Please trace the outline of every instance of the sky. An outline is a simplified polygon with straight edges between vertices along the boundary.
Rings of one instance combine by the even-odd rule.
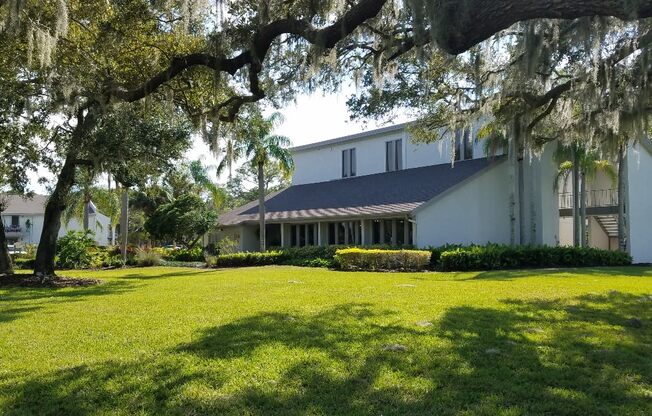
[[[304,94],[297,97],[296,102],[278,110],[284,117],[284,123],[275,130],[275,134],[284,135],[290,139],[293,146],[297,146],[332,139],[385,126],[388,124],[373,120],[359,121],[351,121],[346,104],[347,98],[355,91],[354,87],[348,87],[336,94],[325,94],[319,91],[309,94]],[[201,159],[205,165],[216,164],[216,159],[211,155],[207,145],[199,137],[195,137],[193,147],[186,155],[187,159],[194,160]],[[407,121],[407,116],[401,115],[392,120],[392,124]]]
[[[297,96],[296,101],[277,111],[283,114],[285,121],[274,133],[289,137],[293,146],[297,146],[335,138],[377,128],[387,125],[374,120],[360,121],[351,121],[346,104],[347,98],[356,91],[353,86],[343,88],[341,92],[326,94],[320,91]],[[201,137],[198,135],[193,138],[193,147],[187,152],[185,157],[189,160],[200,160],[206,165],[217,165],[216,161]],[[31,189],[40,194],[48,194],[44,185],[38,183],[38,178],[43,176],[53,180],[53,175],[45,169],[41,169],[37,172],[30,174],[31,184]],[[408,120],[406,116],[399,116],[391,122],[398,123]],[[101,178],[97,181],[101,184],[106,183],[106,179]],[[223,182],[225,178],[216,178],[219,182]]]

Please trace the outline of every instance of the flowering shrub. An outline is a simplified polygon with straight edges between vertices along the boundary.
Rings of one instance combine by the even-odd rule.
[[[392,271],[421,271],[427,269],[430,264],[431,252],[419,250],[393,250],[371,249],[351,248],[338,250],[335,255],[335,259],[340,268],[346,270]]]

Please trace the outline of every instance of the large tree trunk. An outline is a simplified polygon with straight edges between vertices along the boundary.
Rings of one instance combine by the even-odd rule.
[[[579,184],[580,180],[579,173],[579,164],[577,155],[577,151],[573,147],[572,154],[572,159],[573,163],[572,172],[572,181],[573,179],[572,187],[573,199],[572,203],[573,221],[573,243],[575,247],[580,246],[580,237],[581,233],[580,228],[580,207],[579,209],[580,201],[580,188]]]
[[[128,226],[129,204],[129,192],[127,187],[123,187],[121,199],[120,231],[121,253],[125,264],[127,260],[128,234]]]
[[[13,266],[9,252],[4,228],[4,224],[0,221],[0,275],[7,274],[13,274]]]
[[[517,22],[540,18],[565,19],[572,19],[591,16],[613,16],[625,20],[630,20],[652,16],[652,0],[629,1],[624,0],[466,0],[439,0],[435,2],[436,17],[433,23],[435,39],[438,45],[450,53],[457,54],[464,52],[475,45]]]
[[[265,212],[265,191],[264,170],[264,166],[262,163],[258,163],[258,176],[259,198],[259,216],[260,238],[260,251],[265,253],[266,249],[266,235]]]
[[[76,164],[80,148],[85,136],[95,126],[96,116],[90,111],[85,117],[81,109],[77,115],[77,124],[72,134],[72,138],[66,156],[64,164],[58,176],[56,187],[48,199],[45,209],[42,231],[36,255],[34,274],[44,279],[54,275],[55,267],[56,246],[61,223],[61,217],[65,207],[65,200],[74,184]]]
[[[61,218],[62,214],[65,209],[65,199],[74,183],[75,169],[75,163],[78,153],[77,146],[71,146],[61,171],[58,176],[57,183],[53,192],[49,198],[45,208],[43,227],[36,255],[34,270],[34,274],[43,278],[53,276],[55,272],[55,264],[56,246],[59,232],[61,225]]]
[[[580,219],[581,247],[588,247],[587,222],[587,218],[586,214],[587,204],[586,178],[586,174],[582,171],[580,174],[581,181],[580,188]]]
[[[628,252],[627,220],[627,215],[628,207],[626,207],[627,177],[627,156],[626,154],[627,150],[626,146],[621,146],[619,151],[618,172],[618,229],[619,251]]]

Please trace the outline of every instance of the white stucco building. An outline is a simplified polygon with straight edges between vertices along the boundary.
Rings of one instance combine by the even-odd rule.
[[[44,215],[47,196],[35,195],[31,198],[25,198],[15,195],[9,195],[7,209],[1,215],[6,237],[9,245],[19,245],[31,244],[38,245],[43,227]],[[102,214],[91,204],[89,215],[89,229],[93,232],[97,244],[101,246],[109,245],[110,223],[109,218]],[[83,231],[83,225],[76,219],[71,219],[68,223],[62,222],[58,237],[64,236],[69,231]]]
[[[549,143],[542,154],[518,160],[506,148],[503,155],[486,157],[482,144],[472,132],[458,133],[453,137],[430,144],[413,144],[405,123],[362,133],[292,148],[295,168],[291,187],[266,197],[267,246],[294,246],[335,244],[439,246],[448,243],[487,243],[555,245],[568,243],[566,194],[555,186],[558,168],[552,157],[556,144]],[[652,223],[645,213],[652,212],[652,198],[644,190],[646,179],[652,177],[652,147],[640,146],[630,148],[629,181],[629,200],[630,248],[636,262],[652,262]],[[240,250],[251,251],[258,249],[258,210],[257,201],[221,215],[217,239],[227,236],[238,242]],[[592,242],[596,245],[610,239],[595,232]],[[455,162],[451,164],[454,145],[457,149]],[[596,178],[595,188],[603,187]]]

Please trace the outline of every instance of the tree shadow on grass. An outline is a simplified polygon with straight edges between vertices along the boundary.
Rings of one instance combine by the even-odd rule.
[[[648,267],[629,266],[629,267],[580,268],[560,268],[538,269],[516,270],[503,270],[479,272],[468,279],[496,280],[498,281],[515,279],[525,277],[556,276],[558,277],[563,275],[571,277],[584,276],[593,276],[597,277],[618,276],[645,277],[652,277],[652,268]]]
[[[112,281],[92,286],[63,288],[42,288],[20,287],[9,287],[3,288],[0,292],[0,323],[10,321],[18,318],[23,314],[41,309],[45,306],[54,302],[58,303],[82,301],[89,297],[114,295],[134,290],[137,286],[128,282]]]
[[[138,272],[134,272],[120,276],[120,279],[135,280],[152,280],[164,278],[177,277],[182,277],[195,276],[208,273],[214,273],[217,271],[213,269],[180,269],[169,272],[163,273],[152,274],[147,272],[147,269],[143,269],[142,271]]]
[[[261,313],[200,332],[196,339],[163,354],[135,362],[108,362],[29,377],[26,381],[0,379],[0,396],[8,397],[0,414],[85,414],[109,412],[128,414],[251,414],[264,415],[337,414],[344,415],[373,414],[393,415],[436,414],[650,414],[652,410],[652,304],[651,297],[614,293],[559,300],[505,300],[497,309],[466,306],[451,308],[432,327],[420,328],[410,322],[402,322],[394,312],[370,304],[346,304],[308,315]],[[632,315],[641,318],[643,325],[639,329],[627,325]]]

